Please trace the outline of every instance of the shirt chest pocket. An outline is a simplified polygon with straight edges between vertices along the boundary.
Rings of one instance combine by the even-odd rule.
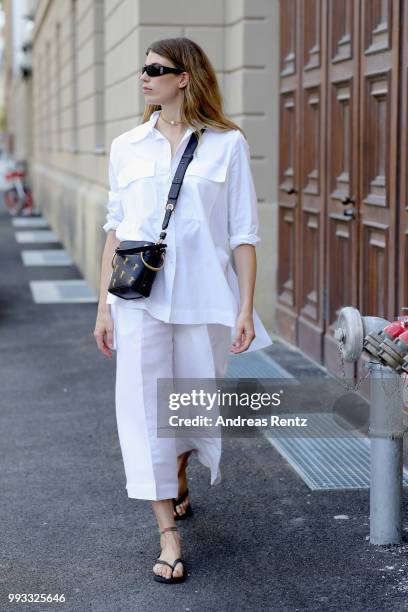
[[[227,174],[227,164],[222,162],[205,159],[193,159],[187,167],[182,188],[186,197],[185,200],[186,206],[180,206],[180,217],[194,218],[201,220],[204,215],[208,217],[213,206],[221,194],[225,193],[225,189]]]
[[[118,187],[121,192],[121,197],[126,210],[138,213],[142,217],[148,217],[155,213],[156,199],[156,190],[155,185],[156,161],[144,158],[132,157],[131,161],[125,164],[118,173],[117,178]]]

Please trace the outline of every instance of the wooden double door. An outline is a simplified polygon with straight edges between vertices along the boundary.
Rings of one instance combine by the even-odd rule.
[[[407,83],[408,79],[408,0],[280,0],[280,113],[279,234],[277,320],[281,334],[335,374],[341,374],[338,346],[333,336],[340,308],[353,305],[363,314],[394,320],[408,304],[407,266],[408,262],[408,157]],[[348,375],[358,374],[350,369]]]

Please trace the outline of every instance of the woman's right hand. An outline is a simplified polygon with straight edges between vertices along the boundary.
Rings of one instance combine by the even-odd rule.
[[[113,340],[114,322],[110,310],[110,306],[107,306],[107,308],[102,310],[98,310],[94,331],[93,333],[99,350],[107,357],[112,358],[112,353],[111,349],[113,348]]]

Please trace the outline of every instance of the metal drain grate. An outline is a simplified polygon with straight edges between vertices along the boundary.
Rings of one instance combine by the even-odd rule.
[[[72,265],[73,263],[67,252],[63,249],[49,249],[47,250],[34,250],[22,251],[21,254],[24,265],[29,266],[61,266]]]
[[[33,217],[21,218],[17,217],[12,219],[12,223],[15,228],[42,228],[50,226],[48,222],[44,217]]]
[[[62,280],[60,281],[30,281],[30,288],[32,293],[33,299],[36,303],[74,303],[97,302],[98,298],[90,288],[85,280]]]
[[[307,417],[314,431],[330,437],[302,437],[290,436],[278,438],[265,433],[267,439],[294,469],[307,485],[313,490],[365,489],[370,487],[370,442],[369,438],[353,435],[351,431],[346,438],[347,424],[344,428],[340,426],[338,415],[335,420],[332,414],[313,414],[297,415]],[[408,487],[408,472],[404,469],[403,485]]]
[[[53,231],[49,230],[40,230],[36,231],[18,231],[15,233],[16,239],[18,243],[38,243],[59,242],[59,238]]]
[[[227,371],[225,377],[228,378],[279,378],[294,378],[289,372],[282,367],[273,359],[261,350],[248,353],[243,353],[236,355],[232,354],[229,359]]]

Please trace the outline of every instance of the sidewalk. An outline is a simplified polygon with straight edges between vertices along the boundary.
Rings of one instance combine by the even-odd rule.
[[[30,280],[81,278],[75,267],[24,267],[21,257],[21,249],[56,248],[61,245],[17,244],[10,216],[0,209],[0,266],[1,431],[2,481],[1,528],[3,542],[0,550],[1,610],[22,610],[122,612],[139,611],[241,611],[266,610],[276,612],[314,611],[407,611],[408,581],[408,545],[380,548],[369,545],[369,490],[312,491],[266,438],[225,438],[221,468],[223,482],[211,488],[208,472],[194,459],[188,470],[194,518],[179,523],[189,578],[183,585],[162,585],[152,580],[152,567],[159,548],[157,529],[149,501],[128,500],[114,412],[114,363],[97,352],[93,332],[97,304],[34,304],[28,284]],[[321,372],[312,362],[277,339],[267,353],[292,374]],[[7,604],[7,593],[65,594],[66,603],[30,604]],[[408,509],[408,492],[404,489],[404,508]]]

